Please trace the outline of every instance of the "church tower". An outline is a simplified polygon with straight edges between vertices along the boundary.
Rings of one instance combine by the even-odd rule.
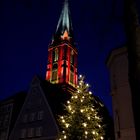
[[[48,48],[48,60],[46,76],[46,80],[47,80],[54,84],[61,84],[64,88],[68,88],[70,90],[74,89],[76,87],[77,83],[77,50],[75,46],[73,36],[73,32],[71,20],[70,15],[68,3],[68,0],[65,0],[63,8],[57,25],[56,31],[54,35],[51,43]]]

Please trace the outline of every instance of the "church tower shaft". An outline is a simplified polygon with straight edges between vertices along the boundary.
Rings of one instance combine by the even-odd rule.
[[[50,81],[51,83],[58,84],[67,84],[73,87],[76,87],[77,83],[77,53],[78,55],[77,49],[75,46],[73,38],[73,32],[69,9],[67,0],[65,0],[63,8],[60,16],[55,34],[53,39],[48,49],[48,62],[46,76],[46,80]]]

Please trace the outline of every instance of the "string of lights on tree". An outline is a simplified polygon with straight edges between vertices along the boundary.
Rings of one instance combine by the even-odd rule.
[[[60,124],[61,129],[58,138],[58,140],[66,140],[64,139],[71,140],[86,140],[84,139],[93,140],[103,140],[105,132],[104,131],[104,125],[102,121],[102,117],[98,115],[99,108],[98,108],[93,105],[94,97],[91,91],[89,91],[89,84],[85,83],[84,80],[85,79],[84,76],[80,75],[78,81],[77,91],[72,95],[70,100],[68,100],[66,106],[65,104],[65,109],[66,113],[62,116],[61,117],[60,115],[58,120]]]

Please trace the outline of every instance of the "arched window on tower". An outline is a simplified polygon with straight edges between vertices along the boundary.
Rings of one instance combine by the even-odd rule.
[[[71,70],[70,72],[70,83],[73,84],[74,76],[74,74]]]
[[[75,51],[71,50],[71,54],[70,61],[73,66],[74,64],[74,52]]]
[[[58,61],[58,49],[56,47],[53,51],[53,62],[54,62]]]
[[[52,76],[51,81],[55,83],[57,79],[58,67],[58,62],[57,64],[58,60],[59,54],[58,48],[55,48],[53,51],[52,55],[53,59],[52,71],[52,75],[51,78]]]
[[[50,80],[55,81],[57,80],[58,67],[58,64],[57,63],[53,63],[52,72],[52,79]]]
[[[53,83],[54,80],[54,83],[57,79],[57,70],[58,69],[52,71],[52,79],[51,79]]]

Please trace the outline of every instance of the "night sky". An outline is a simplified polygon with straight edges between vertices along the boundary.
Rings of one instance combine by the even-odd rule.
[[[0,99],[3,99],[20,91],[28,90],[31,82],[33,78],[36,74],[41,76],[45,78],[46,69],[47,63],[47,53],[48,45],[51,41],[54,32],[55,32],[57,24],[61,11],[63,4],[63,0],[1,0],[0,3]],[[78,73],[85,75],[87,84],[88,82],[91,86],[91,91],[101,99],[108,108],[110,113],[112,114],[112,107],[111,102],[110,89],[109,72],[105,63],[105,62],[110,51],[114,48],[122,46],[125,42],[125,37],[122,17],[123,13],[123,7],[122,0],[117,0],[117,3],[112,3],[113,0],[70,0],[69,4],[74,32],[74,35],[78,50]]]

